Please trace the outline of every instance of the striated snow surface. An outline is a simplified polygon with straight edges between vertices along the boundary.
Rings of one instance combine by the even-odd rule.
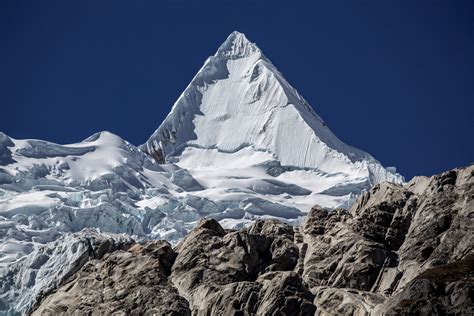
[[[82,260],[89,239],[106,235],[112,238],[165,239],[175,243],[190,230],[198,219],[204,216],[215,218],[226,228],[241,228],[259,217],[275,217],[292,224],[299,223],[314,204],[329,208],[348,207],[361,192],[382,181],[403,182],[403,178],[392,168],[385,168],[368,154],[345,144],[336,137],[302,97],[288,83],[261,51],[241,33],[233,32],[213,56],[208,59],[175,104],[166,119],[140,149],[109,132],[100,132],[76,144],[62,145],[40,140],[16,140],[0,132],[0,314],[26,313],[44,292],[53,288]]]
[[[283,77],[256,45],[247,40],[244,34],[234,31],[221,46],[215,55],[209,58],[174,105],[171,112],[142,148],[192,170],[207,165],[213,165],[216,158],[214,151],[230,154],[236,153],[245,148],[269,154],[283,166],[314,169],[330,174],[343,172],[358,177],[370,178],[372,183],[388,180],[399,182],[403,179],[399,175],[385,169],[369,154],[345,144],[336,137],[309,105]],[[189,148],[197,148],[192,154],[182,152]]]

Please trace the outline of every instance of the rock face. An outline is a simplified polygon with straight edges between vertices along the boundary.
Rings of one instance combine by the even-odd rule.
[[[132,238],[122,235],[110,234],[104,234],[91,229],[85,229],[78,233],[63,236],[53,243],[39,247],[10,266],[7,272],[0,270],[0,315],[8,315],[23,314],[31,310],[33,304],[56,288],[77,272],[88,262],[93,259],[100,259],[105,255],[114,251],[128,248],[133,242]]]
[[[274,220],[258,221],[248,228],[241,231],[226,231],[213,219],[202,219],[191,233],[173,250],[167,241],[148,242],[144,245],[134,244],[128,248],[113,251],[98,258],[91,258],[80,271],[66,281],[53,293],[45,297],[33,313],[35,315],[81,314],[110,314],[117,313],[143,315],[187,315],[192,313],[196,315],[313,315],[316,309],[312,302],[314,297],[304,285],[301,276],[293,271],[298,259],[299,249],[293,242],[293,227]]]
[[[188,300],[196,315],[233,315],[237,313],[267,315],[296,313],[294,314],[313,315],[315,308],[312,303],[313,295],[305,288],[299,275],[292,271],[297,263],[298,249],[293,242],[293,229],[288,225],[272,220],[256,222],[246,230],[226,233],[215,220],[203,220],[177,247],[178,255],[172,269],[172,281],[178,289]]]
[[[345,314],[400,314],[417,312],[423,314],[436,314],[451,313],[472,314],[474,303],[473,299],[474,209],[474,165],[466,168],[454,170],[429,178],[421,177],[415,178],[405,186],[386,183],[380,184],[359,198],[349,211],[339,210],[331,212],[315,207],[308,216],[304,229],[308,250],[305,257],[303,280],[316,297],[315,302],[319,314],[331,314],[335,312]]]
[[[329,315],[462,314],[474,314],[474,166],[447,172],[430,178],[419,177],[404,186],[386,183],[378,185],[358,199],[350,210],[341,209],[330,211],[317,207],[313,208],[302,227],[295,227],[270,219],[256,221],[250,226],[238,231],[223,229],[215,219],[201,219],[196,226],[174,249],[165,241],[141,243],[123,242],[121,247],[102,246],[101,255],[91,256],[78,272],[62,280],[56,290],[45,293],[32,314],[38,315],[77,314],[99,314],[222,315]]]
[[[168,242],[164,241],[150,242],[145,246],[135,244],[126,250],[119,250],[106,255],[101,259],[89,261],[73,279],[63,285],[52,295],[47,297],[33,315],[83,314],[92,314],[103,315],[107,314],[164,315],[190,315],[187,301],[179,296],[178,292],[168,280],[168,276],[176,255]]]

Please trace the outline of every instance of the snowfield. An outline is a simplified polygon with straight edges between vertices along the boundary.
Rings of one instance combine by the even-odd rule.
[[[16,140],[0,132],[0,314],[26,313],[43,292],[53,287],[75,269],[71,262],[84,255],[90,242],[104,234],[117,238],[142,239],[165,239],[175,243],[192,228],[197,220],[204,216],[215,218],[226,228],[241,228],[259,217],[273,217],[292,224],[299,223],[314,204],[329,208],[348,207],[361,192],[382,181],[402,183],[404,178],[392,168],[385,168],[369,154],[345,144],[335,136],[309,105],[283,77],[261,51],[241,33],[233,32],[213,56],[208,59],[173,106],[171,112],[146,143],[138,148],[112,133],[100,132],[76,144],[62,145],[40,140]]]

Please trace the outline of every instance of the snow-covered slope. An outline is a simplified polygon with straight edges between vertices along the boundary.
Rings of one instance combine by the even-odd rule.
[[[216,152],[234,154],[246,148],[256,152],[266,152],[283,165],[317,170],[330,174],[343,172],[370,179],[371,184],[387,180],[398,182],[402,180],[400,176],[384,169],[376,160],[366,153],[343,143],[331,132],[324,122],[264,55],[256,45],[247,40],[244,34],[233,32],[221,46],[215,55],[209,58],[174,105],[171,112],[142,148],[159,159],[164,158],[191,169],[199,168],[204,165],[214,164]]]
[[[15,140],[0,132],[0,315],[27,311],[39,296],[76,266],[74,262],[63,262],[75,257],[69,253],[80,253],[82,248],[77,248],[68,236],[74,233],[91,228],[109,234],[118,233],[138,239],[149,238],[165,238],[173,241],[181,237],[201,215],[195,206],[204,203],[200,198],[191,196],[192,191],[203,189],[185,170],[173,165],[159,165],[149,156],[119,137],[106,131],[94,135],[79,143],[68,145],[61,145],[39,140]],[[81,232],[82,241],[89,240],[90,232]]]
[[[257,46],[249,41],[243,33],[233,32],[220,47],[214,56],[210,56],[179,98],[164,121],[141,148],[151,154],[158,162],[168,161],[186,169],[207,187],[241,187],[234,179],[245,174],[287,182],[300,186],[314,193],[324,193],[329,196],[313,197],[308,205],[315,202],[331,207],[343,205],[351,200],[351,194],[357,194],[375,184],[383,181],[402,182],[403,178],[391,168],[387,170],[369,154],[345,144],[335,136],[308,104],[283,77]],[[333,196],[345,197],[345,201],[334,201]],[[275,191],[269,190],[266,194],[273,195]],[[301,199],[294,204],[305,204]],[[300,209],[308,210],[301,205]],[[262,171],[260,175],[255,169]]]
[[[336,137],[302,97],[287,82],[260,50],[240,33],[234,32],[206,62],[177,101],[163,123],[140,149],[110,132],[97,133],[79,143],[62,145],[40,140],[16,140],[0,132],[0,313],[26,312],[46,288],[50,288],[76,266],[65,264],[64,259],[82,255],[93,228],[104,234],[124,234],[135,239],[166,239],[175,243],[203,216],[215,218],[226,228],[239,228],[259,217],[275,217],[292,224],[299,223],[314,204],[330,208],[349,206],[361,192],[382,181],[402,182],[403,178],[391,169],[385,169],[368,154],[345,144]]]

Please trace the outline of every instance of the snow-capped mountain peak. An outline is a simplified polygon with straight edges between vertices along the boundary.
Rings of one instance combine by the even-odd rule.
[[[250,42],[244,34],[237,31],[233,31],[228,37],[219,48],[214,56],[219,56],[231,59],[246,57],[251,55],[255,55],[258,57],[262,56],[261,50],[254,43]]]
[[[260,152],[266,152],[283,165],[299,168],[309,168],[330,174],[344,172],[371,179],[371,184],[386,180],[401,182],[402,177],[384,169],[371,155],[344,143],[336,137],[311,107],[285,79],[272,63],[266,58],[257,46],[248,40],[244,34],[234,31],[218,49],[217,53],[208,59],[174,105],[170,113],[159,127],[141,148],[151,154],[160,162],[171,161],[190,169],[200,166],[214,164],[215,153],[235,153],[245,148]],[[191,156],[190,151],[200,154]]]

